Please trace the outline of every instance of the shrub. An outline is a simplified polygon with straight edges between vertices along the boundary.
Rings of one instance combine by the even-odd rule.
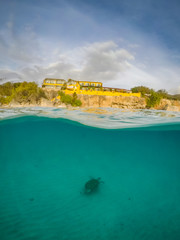
[[[72,96],[69,95],[65,95],[61,97],[61,100],[63,103],[70,104],[72,103]]]
[[[12,92],[14,88],[14,84],[10,82],[7,82],[1,85],[0,86],[0,95],[3,96],[11,96],[12,94]]]
[[[77,97],[77,95],[74,91],[73,96],[66,94],[62,91],[60,91],[58,92],[61,98],[61,102],[67,104],[69,104],[73,106],[81,106],[82,104],[82,103]]]
[[[159,104],[162,97],[159,93],[152,91],[151,94],[151,96],[147,98],[147,102],[146,107],[149,108],[153,107]]]
[[[67,88],[67,83],[64,83],[61,89],[64,90],[68,89]]]
[[[72,101],[71,105],[74,106],[81,106],[82,104],[81,100],[78,99],[77,96],[76,92],[73,93]]]
[[[15,88],[12,95],[13,95],[13,99],[16,101],[21,103],[22,102],[30,102],[34,101],[33,102],[38,100],[39,96],[39,90],[37,84],[34,82],[23,82],[16,88]]]
[[[136,93],[140,92],[143,98],[146,94],[151,94],[152,90],[153,92],[154,90],[144,86],[136,86],[138,87],[131,88],[132,93]]]
[[[36,102],[41,98],[43,97],[46,98],[45,92],[40,88],[39,88],[35,82],[25,82],[13,83],[7,82],[7,83],[0,85],[0,97],[1,95],[0,102],[2,104],[9,104],[13,99],[18,102],[22,103],[23,102]]]
[[[175,100],[179,100],[180,102],[180,94],[176,94],[174,95],[170,95],[169,99]]]
[[[1,96],[0,99],[0,104],[5,105],[3,104],[8,104],[12,101],[12,97],[10,96],[5,97]]]
[[[170,96],[166,90],[165,89],[161,89],[156,92],[162,97],[160,98],[163,98],[168,99]]]
[[[72,106],[81,106],[82,104],[81,100],[80,99],[76,99],[72,104]]]

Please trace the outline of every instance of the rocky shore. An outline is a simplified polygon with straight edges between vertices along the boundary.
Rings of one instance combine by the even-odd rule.
[[[145,98],[133,97],[134,96],[129,97],[121,96],[102,96],[82,95],[78,95],[78,97],[81,101],[82,103],[82,107],[108,107],[126,109],[146,109],[146,102]],[[180,111],[180,101],[175,100],[161,99],[160,103],[152,109],[162,110],[173,111]]]
[[[144,98],[135,97],[133,96],[129,97],[121,96],[104,96],[86,95],[78,95],[78,97],[81,101],[82,103],[82,107],[110,107],[114,108],[133,109],[144,109],[146,106],[146,102]]]
[[[82,107],[84,108],[89,107],[93,107],[97,108],[102,107],[107,107],[125,109],[146,109],[146,102],[145,98],[141,98],[132,96],[131,97],[119,96],[106,96],[86,95],[78,95],[78,99],[80,99],[82,103]],[[6,108],[25,107],[36,107],[34,106],[43,107],[63,107],[61,108],[70,107],[62,103],[58,100],[51,101],[51,100],[43,98],[41,98],[38,103],[20,103],[12,101],[9,105],[4,105],[0,107]],[[161,110],[174,111],[180,111],[180,101],[175,100],[161,99],[160,103],[155,107],[153,109]]]

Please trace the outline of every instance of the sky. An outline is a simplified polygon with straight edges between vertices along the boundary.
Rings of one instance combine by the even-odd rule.
[[[0,84],[7,81],[34,81],[41,85],[44,78],[56,78],[95,81],[102,81],[104,86],[109,86],[129,89],[135,86],[146,86],[156,90],[161,89],[165,89],[171,94],[180,93],[180,0],[110,0],[30,0],[0,0]]]

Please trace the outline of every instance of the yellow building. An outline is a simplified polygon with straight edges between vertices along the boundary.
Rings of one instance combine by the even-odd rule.
[[[67,87],[65,87],[69,90],[77,90],[75,91],[84,90],[88,90],[96,88],[97,92],[101,86],[102,88],[102,84],[101,82],[97,82],[83,81],[78,81],[70,79],[67,82]]]
[[[78,91],[79,89],[79,85],[78,81],[70,79],[68,79],[66,87],[66,89],[73,91]]]
[[[58,89],[58,90],[62,88],[62,86],[66,84],[66,81],[63,79],[57,79],[48,78],[44,79],[42,87],[48,89]]]
[[[78,81],[79,85],[82,87],[102,87],[102,83],[101,82],[97,82],[83,81]]]
[[[43,87],[47,89],[51,89],[58,90],[62,89],[65,93],[66,94],[73,94],[75,91],[77,94],[92,95],[112,96],[132,96],[141,97],[141,93],[132,93],[132,91],[124,89],[117,88],[103,87],[103,84],[100,82],[82,81],[78,81],[70,79],[66,82],[65,80],[61,79],[52,79],[46,78],[43,82],[42,88]]]

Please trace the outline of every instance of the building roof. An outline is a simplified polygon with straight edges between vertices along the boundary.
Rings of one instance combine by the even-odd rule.
[[[79,82],[83,82],[94,83],[98,83],[102,84],[102,82],[98,82],[90,81],[77,81]]]
[[[110,87],[102,87],[105,89],[112,89],[119,90],[130,91],[130,90],[118,88]]]
[[[46,78],[43,80],[56,80],[67,81],[63,79],[50,78]]]

